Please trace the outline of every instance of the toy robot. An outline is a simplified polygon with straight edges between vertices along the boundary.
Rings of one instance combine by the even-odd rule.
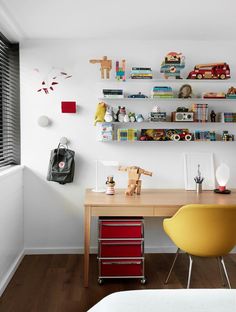
[[[170,77],[173,77],[177,79],[181,79],[180,75],[180,71],[185,67],[184,57],[182,54],[182,53],[173,52],[169,52],[166,56],[164,61],[162,62],[160,72],[164,74],[164,78],[167,79]]]
[[[137,193],[137,195],[140,195],[141,191],[141,182],[140,178],[142,174],[150,176],[152,176],[152,172],[146,171],[145,170],[141,168],[136,166],[124,167],[121,166],[117,169],[120,171],[127,171],[128,173],[128,187],[126,191],[125,190],[125,195],[127,195],[131,196],[135,193]]]

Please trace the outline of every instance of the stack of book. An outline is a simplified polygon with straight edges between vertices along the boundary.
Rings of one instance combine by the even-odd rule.
[[[137,129],[118,129],[117,132],[117,140],[120,141],[137,141],[138,139]]]
[[[124,98],[124,93],[122,89],[103,89],[103,97],[106,98]]]
[[[194,113],[194,120],[197,122],[207,122],[208,120],[208,104],[193,104],[192,106],[192,110]]]
[[[98,137],[98,141],[106,142],[109,141],[113,141],[113,125],[110,123],[102,123],[99,128]]]
[[[210,131],[195,130],[194,135],[194,140],[197,141],[216,141],[216,134],[213,130],[212,132]]]
[[[152,79],[153,77],[152,71],[151,68],[141,67],[132,67],[131,74],[131,79]]]
[[[236,113],[230,112],[222,112],[224,113],[220,113],[219,117],[219,121],[224,123],[225,121],[225,123],[230,122],[236,122]]]
[[[173,98],[174,96],[172,88],[168,86],[154,86],[152,90],[152,98]]]

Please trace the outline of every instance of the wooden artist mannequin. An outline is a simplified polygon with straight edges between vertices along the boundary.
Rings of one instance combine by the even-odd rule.
[[[131,196],[135,193],[137,193],[137,195],[140,195],[141,191],[141,182],[140,177],[142,174],[150,176],[152,176],[152,172],[147,171],[141,168],[136,166],[124,167],[121,166],[117,169],[120,171],[127,171],[128,173],[128,187],[126,191],[125,192],[126,195],[130,195]]]
[[[105,77],[105,72],[106,74],[106,79],[110,79],[110,72],[112,68],[112,60],[108,60],[106,55],[101,59],[93,59],[89,61],[89,62],[93,64],[98,63],[101,65],[100,72],[101,70],[101,78],[104,79]]]

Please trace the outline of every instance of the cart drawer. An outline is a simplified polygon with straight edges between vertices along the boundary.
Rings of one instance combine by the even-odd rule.
[[[119,277],[132,276],[143,276],[143,261],[141,260],[122,260],[118,259],[120,260],[101,260],[99,261],[100,269],[100,276],[105,277],[110,277],[115,276],[113,277],[121,276]]]
[[[99,242],[100,246],[99,251],[99,257],[142,257],[143,255],[143,241],[141,240],[134,241],[130,240],[124,241],[120,240],[116,240],[112,241],[101,241]]]
[[[143,221],[138,221],[140,220],[134,221],[130,220],[130,221],[118,221],[113,220],[109,221],[100,220],[99,237],[102,238],[110,238],[108,239],[115,238],[142,238],[143,236]]]

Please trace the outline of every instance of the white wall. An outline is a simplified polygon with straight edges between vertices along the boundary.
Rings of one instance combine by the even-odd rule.
[[[133,66],[151,66],[157,75],[161,61],[166,53],[170,51],[182,51],[186,57],[186,75],[196,63],[201,63],[219,61],[227,61],[231,66],[232,76],[236,78],[236,42],[146,41],[102,41],[60,40],[56,41],[28,40],[21,42],[21,103],[22,123],[22,163],[26,166],[24,179],[25,213],[25,245],[29,252],[40,252],[69,250],[82,251],[83,243],[83,199],[85,188],[94,187],[94,159],[101,159],[117,160],[123,164],[135,164],[154,172],[153,178],[143,177],[143,187],[166,188],[184,188],[183,163],[183,152],[194,151],[210,151],[214,153],[216,165],[223,161],[231,167],[231,174],[230,187],[236,187],[235,143],[224,144],[220,142],[212,143],[202,143],[156,144],[151,142],[130,144],[108,143],[96,142],[96,130],[93,126],[93,116],[98,102],[99,88],[118,85],[99,83],[100,74],[98,65],[89,64],[89,59],[107,55],[114,60],[126,59],[129,69]],[[76,170],[74,183],[63,186],[46,180],[50,151],[57,146],[59,139],[63,136],[69,137],[71,143],[70,147],[76,151]],[[151,250],[173,250],[172,245],[163,233],[161,227],[161,220],[146,219],[146,246]],[[53,66],[69,72],[74,76],[60,85],[56,86],[55,91],[48,95],[35,92],[40,86],[40,80],[44,79]],[[195,92],[216,90],[225,91],[233,82],[212,83],[214,82],[193,84]],[[60,100],[76,100],[79,106],[79,115],[60,114]],[[139,82],[123,86],[127,91],[139,91],[150,92],[150,84]],[[141,102],[137,104],[129,104],[129,109],[146,113],[153,107],[151,103]],[[53,123],[50,128],[40,128],[37,124],[37,120],[40,115],[46,115],[50,117]],[[218,102],[210,105],[217,111],[224,110],[236,111],[234,103],[222,104]],[[115,179],[118,187],[126,187],[127,178],[124,173],[115,172]],[[179,104],[162,103],[161,109],[171,111]],[[96,220],[92,228],[92,245],[96,247]],[[229,125],[225,126],[217,125],[220,131],[225,128],[233,131],[235,126]],[[41,79],[33,68],[39,68],[42,73]],[[102,182],[110,171],[105,169]],[[174,86],[177,90],[181,85],[176,83]],[[214,125],[209,125],[212,130]]]
[[[23,255],[24,246],[23,235],[24,231],[23,226],[23,170],[21,166],[18,166],[0,173],[0,192],[1,196],[0,223],[0,297],[3,292],[12,275],[20,262]]]

